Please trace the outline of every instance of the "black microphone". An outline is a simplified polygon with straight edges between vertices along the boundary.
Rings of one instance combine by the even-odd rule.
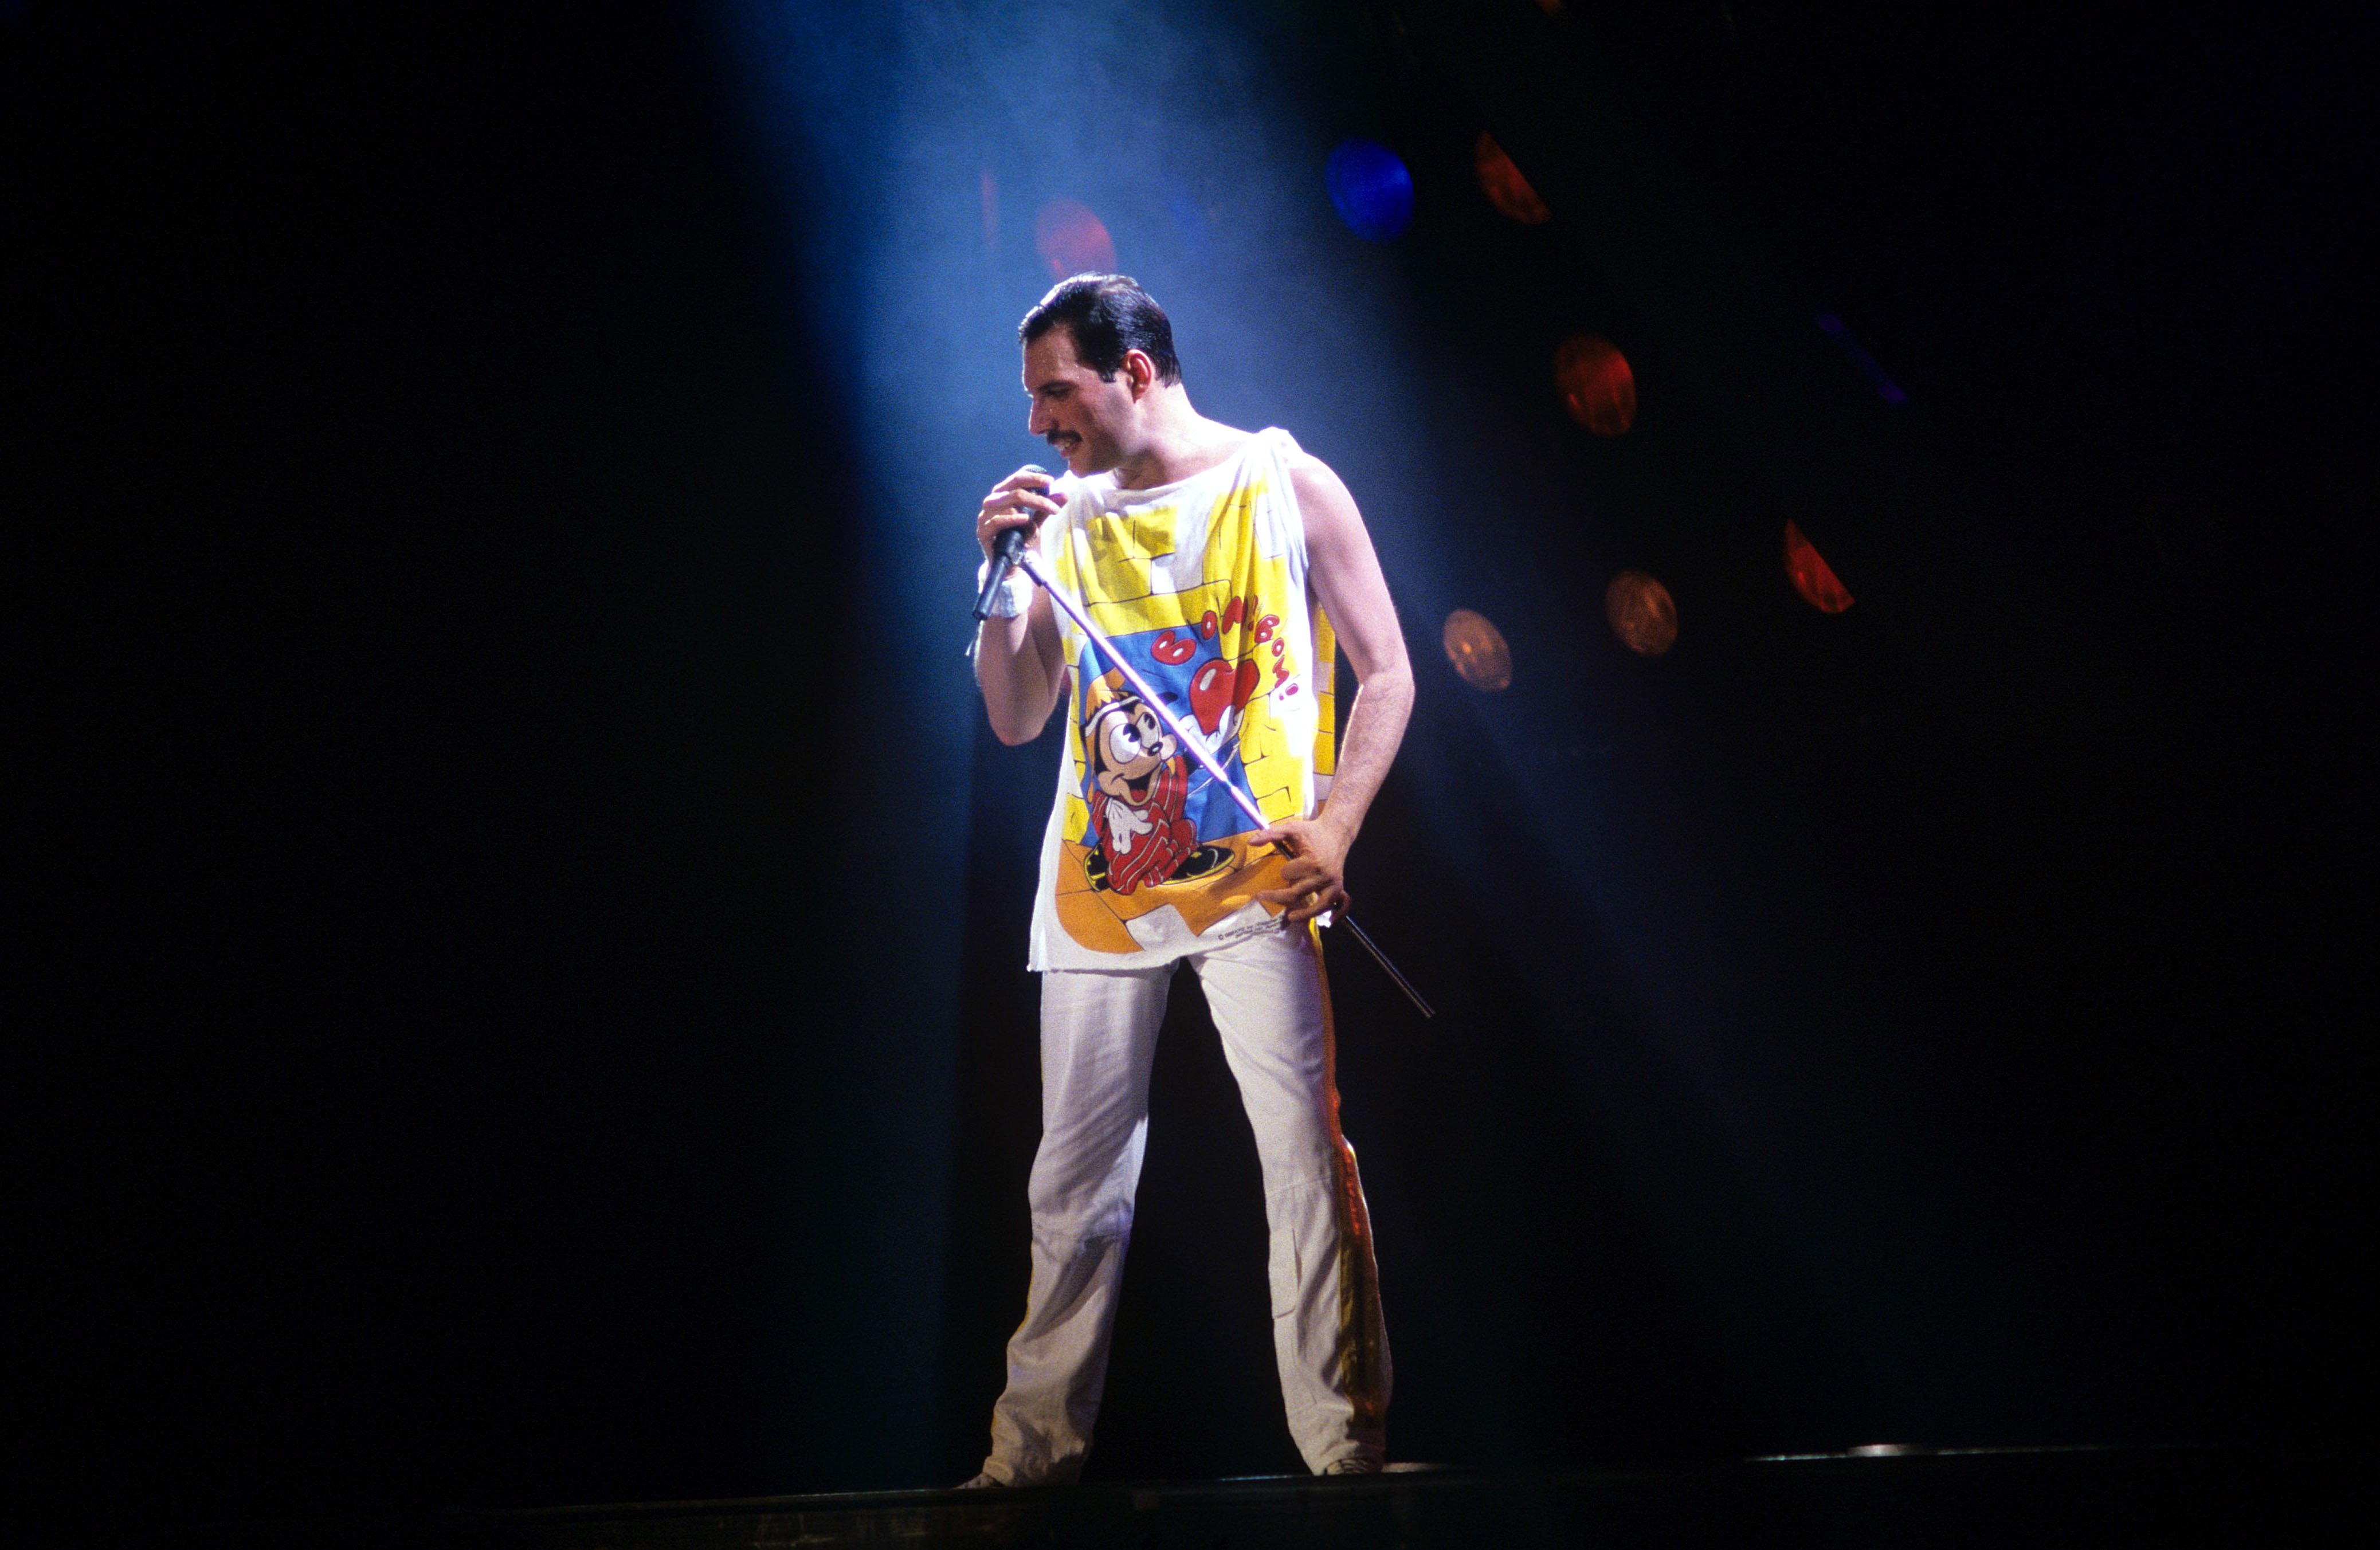
[[[990,566],[974,606],[974,618],[979,622],[990,619],[996,598],[1011,572],[1022,557],[1031,528],[1026,526],[1015,526],[1003,530],[995,543]],[[1020,472],[1050,478],[1048,471],[1037,465],[1028,465]]]

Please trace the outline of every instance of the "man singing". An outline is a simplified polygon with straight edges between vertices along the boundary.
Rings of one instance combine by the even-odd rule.
[[[1353,1152],[1339,1130],[1331,1021],[1315,922],[1345,904],[1345,858],[1402,739],[1415,687],[1392,603],[1360,514],[1341,479],[1278,428],[1251,433],[1203,418],[1185,394],[1166,313],[1129,277],[1081,274],[1054,287],[1020,324],[1030,430],[1065,456],[1066,476],[1020,469],[984,498],[975,531],[988,557],[1004,529],[1026,527],[1046,569],[1269,820],[1257,829],[1133,687],[1022,574],[1012,575],[978,638],[978,672],[992,728],[1005,745],[1033,741],[1063,697],[1071,708],[1034,908],[1028,966],[1041,974],[1042,1138],[1030,1180],[1032,1280],[978,1487],[1072,1482],[1081,1471],[1096,1420],[1145,1141],[1148,1079],[1170,976],[1184,959],[1197,971],[1259,1147],[1269,1230],[1269,1279],[1276,1351],[1290,1429],[1316,1473],[1372,1473],[1382,1466],[1390,1372],[1366,1206]],[[1359,681],[1342,749],[1334,749],[1333,663],[1342,648]]]

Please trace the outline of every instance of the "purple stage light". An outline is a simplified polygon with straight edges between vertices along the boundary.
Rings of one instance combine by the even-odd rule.
[[[1386,146],[1363,139],[1349,139],[1335,149],[1326,165],[1326,179],[1332,204],[1350,231],[1370,242],[1388,242],[1402,234],[1412,219],[1415,192],[1411,175],[1402,161]]]

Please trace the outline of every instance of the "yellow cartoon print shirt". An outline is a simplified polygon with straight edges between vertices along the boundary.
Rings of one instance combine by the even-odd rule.
[[[1327,793],[1335,745],[1333,640],[1321,609],[1309,605],[1305,534],[1285,463],[1296,445],[1286,430],[1260,430],[1233,457],[1173,485],[1121,491],[1110,475],[1060,481],[1064,511],[1043,525],[1038,542],[1052,577],[1271,821],[1312,813]],[[1252,896],[1278,885],[1282,858],[1271,847],[1248,844],[1256,826],[1062,612],[1057,616],[1066,664],[1068,732],[1042,855],[1028,965],[1035,970],[1153,967],[1269,926],[1277,913]]]

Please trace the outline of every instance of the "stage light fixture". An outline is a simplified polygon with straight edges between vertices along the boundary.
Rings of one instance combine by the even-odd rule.
[[[1550,211],[1513,162],[1488,131],[1481,131],[1475,143],[1474,170],[1485,196],[1500,213],[1524,224],[1542,224],[1549,219]]]
[[[1632,368],[1622,353],[1608,340],[1590,333],[1574,333],[1564,340],[1555,354],[1554,377],[1564,406],[1572,418],[1595,434],[1610,437],[1622,435],[1633,426],[1638,406]]]
[[[1632,569],[1620,572],[1609,585],[1606,596],[1607,617],[1615,634],[1632,651],[1649,656],[1664,655],[1674,645],[1680,627],[1675,601],[1662,582],[1643,572]]]
[[[1504,691],[1512,683],[1512,657],[1506,642],[1495,625],[1482,614],[1469,609],[1457,609],[1448,615],[1441,633],[1444,649],[1459,675],[1473,687],[1490,693]]]
[[[1326,181],[1332,205],[1350,230],[1369,242],[1388,242],[1402,233],[1412,218],[1415,193],[1412,176],[1402,162],[1389,147],[1361,138],[1345,140],[1333,151],[1326,165]]]
[[[1058,199],[1042,205],[1035,223],[1035,247],[1047,264],[1053,278],[1062,280],[1082,272],[1114,272],[1117,268],[1116,248],[1107,229],[1091,209],[1072,199]]]
[[[1785,570],[1794,587],[1805,600],[1824,613],[1840,613],[1853,605],[1854,599],[1794,521],[1789,520],[1784,525],[1783,557]]]

